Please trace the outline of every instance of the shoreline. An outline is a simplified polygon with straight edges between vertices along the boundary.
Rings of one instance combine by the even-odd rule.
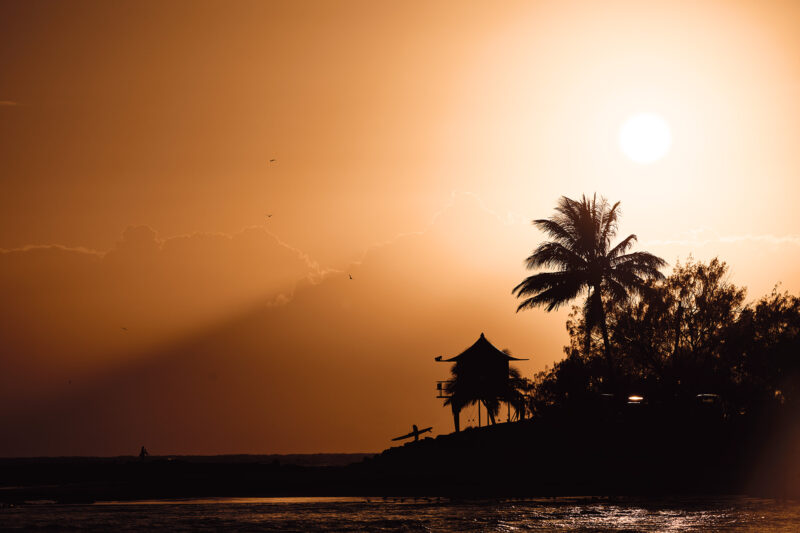
[[[0,458],[0,503],[52,500],[60,503],[234,497],[442,497],[464,499],[494,497],[640,496],[745,495],[760,497],[800,497],[800,471],[791,459],[791,446],[776,454],[773,442],[783,435],[778,421],[768,423],[756,416],[726,421],[701,417],[689,420],[654,415],[621,420],[586,415],[564,414],[545,419],[506,423],[474,428],[389,448],[378,454],[349,454],[197,456],[82,458]],[[297,462],[326,462],[314,465],[282,462],[279,458],[293,457]]]

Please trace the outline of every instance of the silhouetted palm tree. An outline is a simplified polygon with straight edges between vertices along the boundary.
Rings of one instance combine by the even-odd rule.
[[[456,432],[460,430],[459,416],[461,410],[469,405],[482,404],[487,412],[487,424],[494,424],[496,415],[499,411],[499,400],[496,396],[495,387],[480,376],[464,375],[460,372],[460,366],[456,364],[451,369],[451,379],[445,384],[445,391],[448,396],[444,403],[445,406],[449,405],[452,410]]]
[[[631,293],[640,293],[646,290],[646,279],[664,279],[658,269],[666,265],[665,261],[647,252],[626,253],[637,239],[633,233],[611,248],[611,242],[616,235],[619,213],[619,202],[611,206],[605,198],[594,195],[590,200],[584,194],[579,202],[564,196],[559,200],[555,215],[548,219],[533,220],[534,224],[552,239],[539,245],[526,262],[527,269],[554,267],[554,271],[542,272],[528,277],[512,290],[518,298],[525,298],[516,311],[544,305],[548,312],[556,309],[588,291],[583,309],[586,325],[586,346],[588,355],[592,330],[599,325],[603,336],[605,355],[609,368],[609,378],[614,380],[614,367],[606,321],[603,299],[618,301],[626,300]]]
[[[509,382],[503,398],[515,411],[515,415],[512,419],[523,420],[531,412],[530,405],[530,396],[533,391],[533,385],[531,381],[523,377],[517,368],[510,367],[509,372]]]
[[[510,366],[507,379],[500,380],[488,379],[484,376],[462,375],[460,366],[456,364],[451,369],[451,378],[445,385],[446,398],[444,404],[451,407],[456,431],[460,431],[460,411],[464,408],[471,405],[483,405],[487,414],[487,424],[495,425],[501,402],[509,402],[520,418],[524,418],[526,411],[522,404],[525,400],[519,387],[525,383],[518,369]]]

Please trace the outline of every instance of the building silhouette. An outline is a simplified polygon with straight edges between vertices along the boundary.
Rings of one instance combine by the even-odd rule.
[[[479,426],[481,404],[486,408],[488,422],[494,424],[499,408],[500,402],[504,401],[509,404],[509,419],[513,388],[510,376],[510,361],[528,360],[516,358],[497,348],[481,333],[479,339],[471,346],[456,356],[445,359],[440,355],[435,358],[436,362],[454,363],[451,369],[451,379],[437,382],[437,398],[445,399],[444,405],[450,405],[453,414],[455,431],[460,431],[460,411],[466,406],[474,403],[478,405]]]

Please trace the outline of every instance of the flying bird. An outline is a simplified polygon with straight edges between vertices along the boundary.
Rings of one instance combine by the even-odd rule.
[[[127,331],[128,331],[128,328],[126,327],[121,327],[122,330]]]
[[[350,276],[349,274],[349,279],[352,280],[353,279],[351,274]]]
[[[276,162],[276,159],[270,159],[269,162],[271,163]]]
[[[270,218],[274,215],[270,214],[265,215],[268,217],[266,218]]]

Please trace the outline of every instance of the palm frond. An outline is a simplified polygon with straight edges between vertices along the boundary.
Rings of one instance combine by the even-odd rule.
[[[618,269],[628,271],[647,278],[660,279],[664,279],[664,275],[658,270],[667,265],[666,261],[648,252],[635,252],[628,254],[613,258],[609,263],[612,269],[616,270]]]
[[[555,285],[539,292],[533,296],[525,300],[518,306],[517,311],[535,307],[544,306],[547,312],[556,310],[561,306],[566,304],[580,294],[587,286],[585,283],[563,283],[565,284]]]
[[[560,243],[566,247],[570,247],[574,245],[576,238],[575,234],[571,231],[569,227],[566,227],[554,219],[539,219],[532,222],[539,230],[543,232],[556,242]]]
[[[512,293],[519,297],[525,296],[558,287],[569,285],[587,285],[587,279],[585,271],[557,271],[555,272],[543,272],[530,276],[524,280],[513,289]]]
[[[609,210],[608,206],[608,202],[605,198],[601,197],[601,205],[597,211],[597,215],[599,219],[598,225],[601,229],[598,241],[598,244],[601,244],[604,252],[607,250],[611,240],[616,234],[618,226],[619,208],[620,202],[616,202]]]
[[[612,276],[608,276],[605,281],[604,287],[611,300],[617,302],[622,302],[628,299],[629,294],[628,291],[629,284],[625,284],[621,283]]]
[[[610,270],[606,280],[610,284],[612,283],[620,285],[630,294],[641,295],[645,293],[649,286],[647,280],[656,278],[652,276],[642,275],[632,270],[621,268]],[[615,300],[621,303],[624,299]]]
[[[526,268],[533,269],[543,267],[556,267],[560,270],[572,270],[586,268],[586,260],[582,257],[559,242],[548,241],[543,243],[538,246],[531,256],[526,259]]]
[[[627,237],[621,241],[609,251],[607,255],[609,259],[613,259],[625,253],[638,239],[635,234],[632,234]]]

